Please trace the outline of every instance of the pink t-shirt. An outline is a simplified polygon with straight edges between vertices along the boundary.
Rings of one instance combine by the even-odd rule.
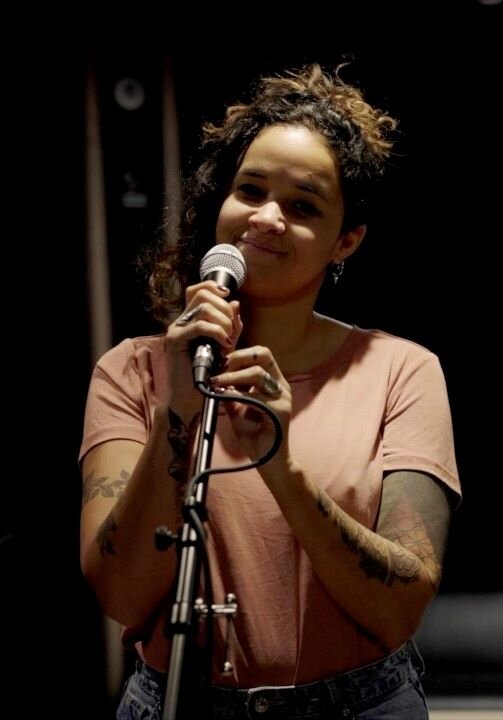
[[[307,372],[288,377],[293,393],[293,414],[290,428],[291,448],[299,464],[341,507],[368,528],[375,528],[384,472],[405,469],[429,473],[460,495],[454,449],[451,417],[443,373],[436,355],[414,343],[377,330],[364,330],[354,327],[341,348],[331,357]],[[236,593],[238,606],[230,648],[235,675],[223,679],[217,672],[224,659],[225,621],[215,620],[215,682],[242,687],[309,682],[367,664],[383,654],[329,596],[314,571],[257,470],[211,475],[207,488],[208,546],[215,602],[222,603],[227,592]],[[112,439],[129,439],[145,443],[151,428],[154,406],[168,393],[166,361],[162,335],[127,339],[105,354],[97,364],[90,385],[80,457],[96,444]],[[211,465],[216,468],[245,462],[225,414],[219,414]],[[150,637],[139,644],[139,652],[152,667],[164,670],[169,656],[164,634],[164,618],[159,618]]]

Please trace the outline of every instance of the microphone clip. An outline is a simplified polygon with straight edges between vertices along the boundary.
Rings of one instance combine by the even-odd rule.
[[[208,377],[211,375],[217,360],[217,357],[211,344],[209,343],[198,345],[192,364],[194,383],[196,387],[200,384],[208,385]]]

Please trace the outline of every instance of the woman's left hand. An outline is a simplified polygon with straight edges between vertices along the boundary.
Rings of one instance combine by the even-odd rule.
[[[227,355],[224,371],[211,379],[212,386],[225,390],[226,394],[239,394],[256,398],[269,406],[276,414],[282,427],[283,435],[282,443],[277,453],[260,471],[263,476],[267,469],[271,470],[273,465],[277,468],[278,463],[288,464],[288,432],[292,409],[292,395],[291,390],[269,348],[262,346],[254,346],[233,351]],[[269,416],[252,405],[227,401],[222,403],[230,418],[237,437],[243,449],[253,461],[258,460],[271,448],[275,439],[276,430]]]

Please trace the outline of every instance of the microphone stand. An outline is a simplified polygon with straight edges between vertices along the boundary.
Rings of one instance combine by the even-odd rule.
[[[201,522],[205,517],[205,506],[208,470],[210,466],[217,419],[218,398],[206,390],[206,379],[215,357],[211,345],[207,344],[199,347],[193,364],[194,382],[204,397],[194,474],[189,484],[183,507],[184,523],[179,537],[164,526],[156,529],[156,546],[162,551],[177,542],[180,552],[177,573],[175,598],[167,631],[171,630],[172,641],[166,689],[164,698],[162,720],[176,720],[185,660],[187,637],[193,626],[193,612],[198,616],[223,615],[227,617],[227,643],[229,638],[230,623],[237,610],[236,596],[232,593],[227,593],[224,604],[207,606],[201,598],[195,598],[201,565],[200,543],[204,542],[204,529]],[[233,469],[245,470],[264,463],[275,454],[282,441],[282,429],[277,416],[262,403],[253,399],[240,397],[241,402],[261,407],[271,418],[276,430],[275,440],[269,451],[256,462],[243,465]],[[232,671],[232,663],[226,658],[221,671],[225,674]],[[211,588],[211,577],[207,577],[207,586]],[[219,468],[219,472],[229,472],[230,469]],[[199,533],[193,528],[198,525]]]
[[[163,720],[176,720],[176,716],[184,666],[184,658],[188,635],[192,627],[194,610],[200,615],[208,615],[208,608],[200,600],[196,601],[195,595],[197,591],[201,561],[198,546],[201,540],[189,521],[189,515],[195,511],[201,519],[204,510],[207,486],[206,480],[199,480],[194,488],[194,494],[184,500],[184,522],[180,536],[176,540],[179,544],[180,552],[176,593],[169,623],[172,633],[171,651],[162,716]],[[205,396],[204,401],[195,466],[194,478],[210,467],[217,416],[217,408],[218,402],[216,398]],[[212,610],[232,615],[236,610],[233,596],[229,595],[233,609],[228,603],[224,611],[217,606],[213,606]],[[168,536],[167,547],[175,541],[173,534],[160,527],[157,534],[158,539]]]

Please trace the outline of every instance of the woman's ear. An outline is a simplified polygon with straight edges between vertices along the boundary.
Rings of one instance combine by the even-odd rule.
[[[367,227],[366,225],[359,225],[359,226],[341,234],[337,241],[332,258],[335,263],[340,263],[356,251],[363,239],[366,233]]]

